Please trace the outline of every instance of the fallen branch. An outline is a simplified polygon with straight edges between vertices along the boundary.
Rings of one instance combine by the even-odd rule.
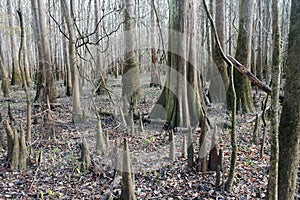
[[[263,82],[259,80],[256,76],[238,61],[233,57],[229,55],[227,55],[227,57],[232,63],[238,71],[245,75],[248,79],[260,89],[270,95],[271,93],[272,92],[270,87]],[[284,99],[284,96],[280,94],[279,99],[282,103]]]

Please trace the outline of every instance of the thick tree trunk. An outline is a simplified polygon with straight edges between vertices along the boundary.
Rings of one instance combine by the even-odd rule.
[[[299,54],[300,48],[299,44],[300,42],[300,3],[298,0],[292,0],[292,10],[290,27],[288,56],[286,74],[287,72],[287,77],[285,89],[285,102],[284,100],[280,123],[279,134],[279,161],[278,194],[278,199],[283,200],[293,200],[296,190],[296,184],[299,160],[300,158],[300,102],[300,66],[299,68],[300,58]]]
[[[228,90],[229,86],[229,80],[227,70],[227,66],[225,62],[222,57],[218,47],[214,47],[213,58],[216,65],[223,81],[223,83],[220,83],[217,78],[212,78],[211,85],[211,87],[215,94],[213,96],[212,102],[219,102],[222,98],[223,95],[224,97],[224,88],[220,86],[223,84],[225,88],[226,92]],[[225,49],[225,19],[225,0],[217,0],[216,3],[216,14],[215,19],[216,27],[219,38],[220,44],[223,49]],[[216,41],[214,44],[217,45]]]
[[[165,118],[169,123],[169,128],[180,127],[184,126],[188,127],[189,125],[194,126],[201,122],[205,108],[203,102],[201,86],[199,71],[196,65],[197,58],[196,57],[195,23],[197,3],[193,0],[184,1],[176,0],[172,0],[170,3],[170,19],[169,23],[170,29],[169,35],[168,58],[168,62],[169,68],[165,87],[157,103],[152,110],[150,114],[150,118]],[[186,38],[178,38],[178,33],[182,33]],[[165,107],[165,113],[162,113],[162,107]],[[180,55],[173,53],[171,52],[180,52]]]
[[[237,45],[236,58],[245,66],[250,70],[251,62],[251,51],[252,29],[254,0],[240,0],[240,14],[239,29]],[[245,113],[254,112],[254,107],[252,98],[251,87],[250,81],[248,80],[241,74],[236,70],[234,70],[234,83],[236,87],[237,103],[237,109]]]
[[[31,5],[33,22],[33,26],[34,34],[35,44],[38,50],[38,56],[37,60],[39,65],[36,74],[35,83],[36,81],[36,94],[34,100],[35,101],[37,101],[40,97],[41,89],[44,87],[43,84],[45,81],[45,74],[43,73],[44,65],[43,67],[44,62],[42,60],[43,55],[42,52],[43,50],[41,40],[40,32],[39,28],[38,15],[38,8],[37,1],[35,0],[31,0]]]
[[[42,56],[43,63],[44,69],[43,74],[44,72],[46,77],[45,90],[45,98],[48,96],[50,102],[55,102],[56,97],[56,93],[55,80],[53,70],[54,68],[51,59],[50,51],[49,47],[50,47],[49,43],[48,36],[47,36],[49,32],[46,25],[45,10],[44,0],[38,0],[38,13],[39,17],[38,18],[40,35],[42,46]],[[43,99],[45,101],[46,103],[46,99]]]
[[[272,0],[272,12],[273,22],[272,26],[273,36],[273,49],[272,78],[272,82],[271,105],[271,148],[270,167],[268,183],[267,198],[271,200],[278,199],[278,170],[279,148],[278,138],[279,120],[279,101],[280,83],[282,58],[281,53],[281,46],[280,41],[281,43],[279,12],[280,12],[279,5],[279,0]]]
[[[126,100],[130,105],[129,109],[133,109],[134,112],[136,108],[136,104],[139,100],[141,95],[141,88],[139,75],[140,71],[139,69],[136,51],[136,33],[135,26],[136,20],[134,16],[134,0],[126,0],[125,3],[126,3],[124,13],[124,21],[125,21],[124,25],[125,37],[124,35],[125,44],[124,67],[124,73],[122,79],[122,85],[123,83],[122,92],[122,96],[127,98]],[[127,110],[123,112],[128,112]]]

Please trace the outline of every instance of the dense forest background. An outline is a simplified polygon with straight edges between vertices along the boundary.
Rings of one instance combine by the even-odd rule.
[[[300,122],[300,59],[300,2],[296,0],[146,0],[22,0],[17,1],[3,0],[0,4],[0,80],[1,84],[0,103],[0,198],[10,199],[174,199],[299,199],[299,182],[298,178]]]

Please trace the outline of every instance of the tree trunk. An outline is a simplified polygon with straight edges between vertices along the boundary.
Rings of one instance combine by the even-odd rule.
[[[205,111],[205,107],[203,103],[201,82],[199,81],[200,72],[196,63],[197,59],[196,56],[195,23],[197,3],[193,0],[184,1],[176,0],[170,0],[169,27],[170,29],[169,33],[168,51],[168,66],[169,64],[168,74],[166,80],[166,84],[156,104],[150,114],[150,118],[165,118],[169,123],[169,128],[187,126],[196,126],[196,124],[200,123]],[[183,34],[185,38],[179,38],[178,33]],[[165,113],[162,112],[162,107],[165,108]],[[177,54],[172,52],[180,52]]]
[[[13,85],[17,85],[21,84],[22,80],[21,79],[21,75],[18,64],[18,52],[16,44],[15,33],[13,30],[15,30],[14,19],[13,13],[12,2],[11,0],[7,0],[7,6],[9,18],[8,19],[9,26],[12,31],[10,35],[11,48],[12,62],[12,75],[11,84]]]
[[[44,84],[45,88],[45,93],[44,102],[46,102],[46,97],[48,96],[50,102],[55,102],[56,96],[55,78],[53,73],[54,69],[51,59],[50,51],[49,46],[50,48],[48,37],[49,32],[46,26],[46,22],[45,13],[46,13],[44,0],[38,0],[38,18],[40,35],[42,46],[42,59],[41,57],[43,63],[44,69],[43,73],[45,73],[46,78],[46,83]]]
[[[73,93],[72,91],[73,114],[72,119],[74,123],[77,123],[81,121],[82,115],[81,105],[80,98],[79,74],[78,72],[77,61],[77,56],[76,49],[75,45],[76,39],[73,26],[74,22],[71,16],[69,7],[66,1],[67,0],[61,0],[61,6],[63,10],[63,14],[65,18],[69,35],[69,64],[71,69],[72,77]]]
[[[126,138],[124,138],[124,146],[122,158],[122,180],[121,200],[134,200],[136,199],[134,189],[134,177],[132,169],[130,155],[128,143]]]
[[[296,183],[300,153],[300,104],[300,70],[299,66],[300,58],[299,54],[300,48],[299,44],[300,42],[300,3],[298,0],[292,0],[292,5],[289,40],[289,45],[287,63],[288,63],[286,71],[287,75],[285,90],[285,102],[284,100],[280,123],[279,134],[279,145],[280,153],[279,151],[278,192],[278,199],[283,200],[293,200],[296,190]]]
[[[38,71],[37,69],[35,81],[36,83],[36,94],[34,100],[35,101],[37,101],[40,97],[41,89],[44,87],[43,84],[45,81],[45,75],[43,72],[44,67],[43,64],[44,63],[42,60],[43,55],[42,52],[43,50],[41,40],[40,32],[39,28],[38,15],[38,8],[37,1],[35,0],[31,0],[31,5],[33,22],[33,26],[34,34],[35,44],[38,50],[38,56],[37,60],[39,64]]]
[[[273,36],[273,49],[272,78],[272,82],[271,105],[271,138],[270,140],[271,146],[270,169],[269,174],[267,195],[267,199],[278,199],[278,170],[279,148],[278,138],[279,120],[279,99],[278,101],[280,89],[281,65],[282,60],[281,53],[281,36],[279,14],[280,11],[279,6],[279,0],[272,0],[272,12],[273,22],[272,26]]]
[[[131,105],[129,109],[133,109],[133,112],[136,108],[136,102],[140,99],[141,91],[140,79],[139,75],[140,73],[136,52],[136,32],[135,28],[136,20],[134,14],[134,0],[125,0],[124,21],[124,28],[125,34],[124,38],[125,42],[124,68],[124,73],[122,79],[122,85],[123,83],[122,92],[122,96],[127,97],[126,101]],[[123,112],[128,112],[127,110]]]
[[[68,48],[67,38],[62,38],[63,56],[63,63],[64,69],[66,73],[65,72],[65,77],[66,95],[68,96],[72,96],[72,75],[71,68],[68,61],[68,57],[69,57],[67,48]],[[65,32],[67,29],[65,24],[62,24],[62,30]],[[62,11],[63,13],[63,9],[61,9]],[[64,18],[64,16],[61,17]]]
[[[256,75],[259,80],[262,80],[262,69],[263,65],[262,58],[262,33],[263,35],[262,26],[262,10],[263,2],[259,1],[257,1],[258,5],[257,4],[258,10],[258,17],[257,15],[258,21],[258,42],[257,47],[256,64]]]
[[[155,47],[151,49],[152,58],[151,69],[151,78],[150,87],[161,87],[160,73],[159,71],[158,62],[157,49],[156,34],[158,34],[154,31],[157,25],[156,21],[157,21],[155,14],[155,4],[154,0],[151,0],[151,24],[152,28],[154,28],[152,32],[150,33],[151,35],[151,41],[153,47]]]
[[[1,75],[2,85],[1,85],[4,97],[10,97],[10,87],[8,74],[7,69],[4,63],[4,58],[2,46],[2,38],[0,33],[0,69]]]
[[[252,28],[254,0],[240,0],[240,14],[239,29],[236,54],[236,59],[240,61],[243,65],[250,69],[251,63],[251,52]],[[254,112],[254,107],[252,98],[251,87],[250,81],[248,80],[241,74],[235,69],[234,72],[234,83],[236,87],[237,103],[237,110],[246,113],[250,112]]]
[[[98,0],[94,0],[95,19],[95,23],[96,33],[95,35],[98,47],[96,51],[96,72],[97,70],[96,76],[98,80],[97,90],[96,92],[98,95],[105,94],[106,90],[107,80],[107,71],[105,68],[105,66],[103,60],[103,53],[98,49],[102,47],[101,46],[102,42],[98,40],[101,38],[102,26],[103,22],[100,22],[100,19],[102,15],[97,11],[102,10],[98,8],[100,8],[100,5],[98,4]]]
[[[212,97],[212,102],[220,102],[220,101],[224,95],[221,94],[224,93],[224,88],[225,87],[225,92],[226,91],[228,90],[229,86],[229,81],[226,64],[222,57],[218,47],[214,47],[213,52],[213,60],[217,67],[223,81],[221,84],[216,77],[213,77],[211,83],[211,88],[214,93],[215,93]],[[216,3],[216,14],[215,18],[216,23],[216,27],[219,38],[220,44],[223,49],[226,49],[225,46],[225,0],[217,0]],[[214,42],[215,46],[216,45],[218,43]],[[221,88],[222,84],[225,86],[223,87],[222,86]]]

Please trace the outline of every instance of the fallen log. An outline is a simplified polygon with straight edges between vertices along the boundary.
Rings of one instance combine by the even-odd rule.
[[[272,91],[270,87],[263,82],[258,79],[252,72],[248,70],[248,68],[244,66],[233,57],[229,55],[227,55],[227,57],[232,63],[238,71],[245,75],[248,79],[260,89],[268,94],[271,94]],[[283,102],[285,96],[281,95],[279,97],[280,102]]]

